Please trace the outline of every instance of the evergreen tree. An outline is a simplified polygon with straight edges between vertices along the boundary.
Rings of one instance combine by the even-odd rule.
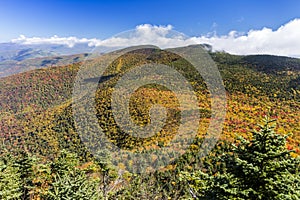
[[[53,174],[53,181],[50,185],[48,192],[44,198],[53,200],[68,199],[72,200],[74,199],[99,200],[102,196],[99,190],[99,180],[90,177],[82,170],[78,167],[80,163],[78,158],[76,154],[71,153],[65,150],[62,150],[58,159],[53,163],[52,163],[51,167]]]
[[[21,195],[22,195],[21,184],[21,174],[19,173],[19,169],[15,166],[14,165],[14,160],[12,156],[2,155],[1,159],[0,160],[0,199],[5,200],[16,199],[20,199]]]
[[[83,171],[77,170],[73,169],[75,170],[69,171],[69,172],[62,175],[56,174],[54,177],[54,181],[51,185],[47,195],[46,195],[45,199],[57,200],[64,199],[72,200],[76,199],[89,200],[96,200],[101,199],[102,196],[101,196],[99,191],[97,187],[99,183],[97,181],[88,179],[88,178]]]
[[[199,171],[193,174],[183,173],[190,187],[190,193],[194,198],[205,199],[262,199],[266,200],[281,199],[300,199],[300,176],[299,169],[300,165],[299,158],[292,158],[291,151],[286,149],[286,142],[287,136],[283,136],[274,132],[274,121],[266,117],[264,125],[260,126],[260,131],[253,131],[252,139],[248,140],[244,138],[240,137],[237,144],[232,146],[232,152],[225,152],[220,158],[219,163],[225,163],[225,168],[215,173],[210,173],[214,171],[208,170],[207,172]]]
[[[15,165],[18,169],[22,183],[22,199],[29,199],[32,197],[34,188],[35,188],[35,184],[33,182],[34,177],[35,179],[34,165],[35,167],[38,163],[38,158],[35,156],[33,156],[26,151],[25,151],[18,153],[20,154],[16,159]]]

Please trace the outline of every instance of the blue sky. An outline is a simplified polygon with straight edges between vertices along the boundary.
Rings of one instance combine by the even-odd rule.
[[[72,0],[54,0],[50,1],[44,0],[35,1],[31,0],[1,0],[0,5],[0,42],[8,41],[21,35],[29,37],[37,36],[40,37],[49,37],[55,35],[63,37],[71,36],[104,39],[125,30],[133,29],[140,24],[166,25],[171,24],[177,30],[191,36],[196,36],[205,35],[214,31],[219,35],[223,35],[228,34],[230,30],[235,30],[239,32],[247,32],[251,29],[261,29],[264,27],[275,29],[295,18],[300,18],[300,0],[272,0],[268,1],[258,0],[219,0],[221,1],[208,0],[204,1],[200,0],[134,0],[129,1],[113,0],[86,1]]]

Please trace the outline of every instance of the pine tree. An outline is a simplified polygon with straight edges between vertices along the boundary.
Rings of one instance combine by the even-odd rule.
[[[74,200],[72,199],[93,200],[97,200],[102,198],[101,194],[98,189],[98,185],[97,181],[88,179],[84,172],[75,169],[71,171],[62,175],[58,174],[57,173],[54,177],[54,181],[51,185],[45,199],[51,199],[56,200],[65,199]]]
[[[6,200],[15,199],[20,199],[21,195],[22,195],[21,184],[21,175],[18,171],[20,170],[15,166],[14,165],[14,160],[12,156],[6,155],[2,156],[0,160],[0,199]]]
[[[69,199],[71,200],[76,199],[97,200],[102,198],[101,192],[99,190],[99,180],[91,178],[82,170],[78,168],[79,164],[79,159],[76,154],[69,152],[65,150],[62,150],[59,157],[51,166],[52,171],[53,175],[53,180],[49,187],[48,193],[43,197],[46,199],[52,199],[56,200],[65,199]]]
[[[219,163],[225,163],[225,169],[216,173],[212,173],[199,171],[193,174],[183,173],[191,189],[190,191],[193,197],[203,199],[271,199],[300,199],[300,175],[299,171],[300,163],[299,158],[292,158],[291,151],[286,149],[286,143],[287,135],[283,136],[274,132],[274,121],[266,117],[264,125],[260,126],[260,131],[253,131],[252,139],[248,140],[241,137],[238,140],[237,144],[232,146],[232,152],[226,152],[220,158]]]
[[[16,162],[15,163],[16,167],[18,167],[18,172],[20,173],[20,177],[22,182],[22,190],[23,194],[22,195],[22,199],[31,199],[29,198],[33,195],[33,191],[35,187],[35,185],[33,182],[34,176],[35,178],[34,165],[35,167],[38,163],[38,159],[36,156],[32,156],[31,154],[26,151],[25,151],[18,153],[20,154],[17,158]]]

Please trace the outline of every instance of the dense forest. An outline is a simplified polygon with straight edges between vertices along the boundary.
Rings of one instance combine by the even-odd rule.
[[[33,70],[0,79],[0,132],[1,136],[0,183],[0,199],[300,199],[300,143],[300,87],[300,59],[265,55],[245,56],[232,55],[222,52],[208,52],[221,73],[227,96],[225,121],[219,140],[210,153],[203,153],[202,145],[211,117],[212,112],[210,103],[212,99],[203,78],[196,72],[188,61],[173,53],[162,50],[148,48],[129,52],[116,59],[104,72],[104,79],[86,80],[90,82],[96,81],[95,108],[99,126],[103,129],[110,141],[119,147],[131,151],[158,151],[167,146],[179,127],[180,115],[178,101],[175,94],[167,88],[154,84],[142,87],[135,91],[130,101],[131,120],[142,127],[150,122],[149,111],[152,104],[159,104],[167,109],[167,124],[151,138],[136,138],[124,133],[115,121],[111,108],[111,97],[117,81],[127,72],[137,66],[149,63],[170,65],[190,82],[199,102],[201,120],[197,135],[187,150],[159,170],[149,169],[148,173],[131,173],[133,165],[130,159],[122,166],[115,167],[107,151],[92,152],[90,147],[97,147],[97,137],[89,127],[84,130],[89,140],[88,148],[78,133],[79,124],[75,122],[73,113],[74,104],[72,97],[74,83],[82,62],[66,65]],[[158,162],[157,157],[151,157],[142,162]],[[97,58],[86,62],[97,63]],[[86,116],[81,121],[88,121],[90,116]]]

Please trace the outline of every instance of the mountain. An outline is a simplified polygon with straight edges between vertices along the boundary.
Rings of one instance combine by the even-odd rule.
[[[91,47],[86,44],[77,44],[73,47],[69,47],[65,45],[45,44],[24,44],[14,43],[10,42],[12,43],[0,43],[0,62],[9,60],[20,61],[31,58],[38,58],[48,56],[53,56],[70,55],[74,54],[87,53],[92,51],[94,47]]]
[[[218,68],[226,90],[226,114],[223,126],[218,139],[207,134],[212,117],[211,101],[218,101],[218,95],[213,99],[203,78],[187,60],[172,52],[158,49],[152,46],[145,46],[136,50],[125,49],[128,53],[122,54],[123,50],[118,50],[101,56],[91,57],[87,54],[26,59],[20,62],[30,65],[53,65],[0,78],[0,133],[1,177],[0,182],[9,193],[16,187],[31,197],[25,199],[49,199],[58,198],[56,192],[61,192],[68,197],[79,190],[85,195],[90,181],[98,181],[90,193],[100,190],[104,195],[103,199],[150,199],[186,199],[190,191],[189,185],[182,181],[182,172],[195,172],[200,169],[213,174],[222,173],[225,153],[235,156],[229,149],[237,146],[241,149],[236,139],[240,136],[251,139],[253,131],[257,131],[257,124],[263,121],[265,115],[276,121],[275,131],[283,135],[289,134],[286,144],[282,142],[285,138],[274,135],[266,144],[275,141],[273,145],[266,147],[274,149],[274,153],[270,154],[259,153],[254,157],[268,158],[265,162],[277,164],[278,155],[284,156],[282,163],[291,164],[286,158],[299,157],[300,127],[300,80],[299,59],[266,55],[242,56],[231,55],[223,52],[211,52],[207,47],[200,45],[176,48],[180,52],[189,52],[196,50],[208,52]],[[165,124],[149,137],[140,136],[138,131],[128,129],[136,135],[126,133],[123,128],[131,128],[124,119],[118,121],[113,112],[115,103],[127,105],[122,92],[145,73],[152,72],[155,66],[150,64],[167,65],[182,75],[196,95],[201,119],[196,123],[190,94],[180,89],[188,105],[180,105],[180,100],[172,88],[172,84],[177,84],[177,79],[171,82],[170,88],[150,83],[139,87],[131,93],[128,109],[117,107],[117,112],[139,127],[143,127],[155,121],[152,117],[152,113],[162,111],[161,107],[157,111],[151,107],[155,104],[165,108]],[[127,152],[140,153],[150,153],[140,159],[135,159],[134,154],[123,155],[116,149],[104,148],[107,141]],[[170,141],[174,141],[169,156],[171,161],[166,163],[165,157],[159,158],[157,154],[170,147]],[[141,80],[147,82],[148,78],[158,81],[166,81],[161,73],[156,73]],[[146,165],[150,172],[143,174],[130,173],[137,167]],[[196,125],[198,133],[191,141],[189,128]],[[134,74],[133,81],[128,81],[125,77],[136,69],[143,69]],[[242,152],[255,148],[245,140],[246,147]],[[20,177],[20,182],[12,182],[12,177]],[[185,141],[190,141],[191,145],[185,150]],[[203,153],[209,149],[213,145],[207,156],[203,157]],[[124,81],[121,88],[117,90],[119,81]],[[100,126],[105,134],[97,133]],[[104,69],[103,74],[99,78],[99,71]],[[167,73],[167,77],[173,78],[172,73]],[[274,148],[278,141],[282,146]],[[155,165],[163,165],[158,171]],[[264,137],[259,130],[256,135]],[[202,179],[197,179],[196,183],[202,183]],[[253,158],[251,150],[248,158]],[[78,79],[82,81],[77,89],[78,84]],[[178,130],[184,131],[179,136]],[[106,64],[107,59],[113,61]],[[286,153],[286,149],[294,151]],[[255,164],[261,163],[254,159]],[[131,114],[126,118],[126,112]],[[250,163],[250,167],[257,166]],[[269,172],[274,172],[272,167]],[[92,91],[91,85],[95,86]],[[261,175],[260,171],[255,173]]]
[[[83,62],[78,62],[66,65],[37,69],[6,77],[0,79],[0,135],[13,150],[26,147],[37,154],[50,158],[56,155],[60,149],[68,149],[84,157],[90,154],[83,144],[76,130],[74,123],[72,105],[72,95],[75,78]],[[227,94],[227,112],[221,138],[231,140],[238,134],[247,137],[247,131],[253,128],[270,109],[271,115],[278,120],[277,130],[283,134],[293,133],[288,142],[294,147],[299,149],[300,131],[299,123],[300,119],[299,90],[300,79],[299,60],[284,57],[262,56],[236,56],[221,52],[214,53],[210,52],[211,56],[216,63],[222,76]],[[159,63],[171,66],[179,72],[191,82],[201,102],[201,115],[204,121],[199,131],[199,137],[204,134],[210,120],[211,112],[209,92],[202,78],[196,74],[188,62],[176,55],[162,50],[147,48],[128,53],[120,57],[109,66],[104,75],[108,78],[99,82],[96,94],[96,108],[100,125],[117,144],[129,148],[128,144],[132,144],[133,137],[120,137],[122,132],[117,126],[112,116],[110,102],[112,89],[125,72],[139,65],[147,63]],[[175,117],[175,124],[171,124],[164,129],[165,135],[158,139],[159,144],[167,143],[176,128],[177,105],[176,101],[167,103],[172,98],[172,92],[156,85],[152,85],[138,90],[134,95],[131,111],[136,124],[146,125],[149,121],[148,111],[149,105],[156,102],[168,107],[170,114]],[[48,62],[45,58],[22,61],[26,62],[35,62],[42,66]],[[81,60],[84,56],[77,60],[77,56],[67,56],[62,59],[69,59],[73,62]],[[155,146],[152,140],[156,138],[142,142]],[[93,59],[87,62],[96,63],[102,57]],[[61,59],[55,59],[51,56],[50,63]],[[187,48],[202,48],[192,46]],[[141,141],[135,141],[138,146]]]
[[[50,66],[56,66],[69,64],[80,61],[84,60],[90,52],[95,53],[96,50],[100,54],[107,51],[110,51],[114,48],[106,47],[97,47],[97,48],[90,46],[87,44],[76,44],[71,47],[65,45],[47,44],[23,44],[15,43],[9,42],[11,43],[0,43],[0,77],[4,77],[10,75],[34,69],[47,67]]]
[[[46,56],[42,57],[25,59],[21,61],[18,61],[12,60],[0,62],[0,77],[4,77],[15,74],[35,69],[50,67],[57,66],[63,66],[69,64],[76,63],[82,61],[87,58],[87,56],[90,54],[86,53],[82,53],[82,54],[69,55],[65,56],[52,56],[48,57]]]

